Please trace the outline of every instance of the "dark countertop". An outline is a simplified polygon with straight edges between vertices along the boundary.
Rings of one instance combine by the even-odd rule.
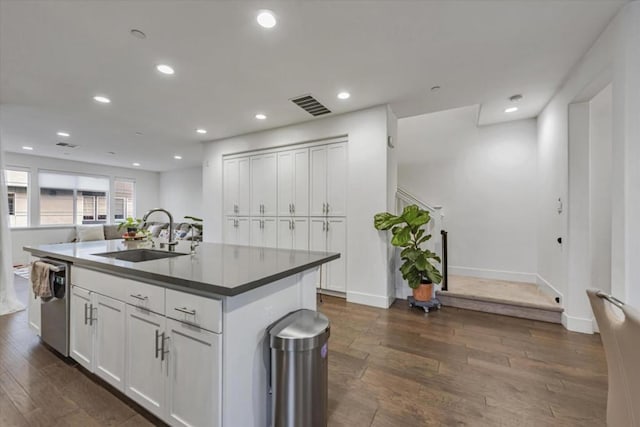
[[[99,256],[94,254],[142,248],[150,248],[150,242],[125,242],[121,240],[100,241],[43,245],[23,248],[34,256],[47,257],[70,262],[78,266],[171,288],[205,295],[234,296],[339,258],[341,254],[331,253],[254,247],[207,243],[202,243],[198,246],[196,255],[189,255],[189,242],[180,242],[175,251],[187,255],[141,262],[132,262]]]

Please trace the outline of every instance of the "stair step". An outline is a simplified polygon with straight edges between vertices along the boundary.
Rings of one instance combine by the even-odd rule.
[[[454,291],[437,291],[437,296],[440,300],[443,306],[447,306],[502,315],[554,323],[561,323],[561,317],[564,310],[561,306],[552,306],[548,304],[539,304],[531,302],[516,301],[486,296],[479,296],[453,292]]]

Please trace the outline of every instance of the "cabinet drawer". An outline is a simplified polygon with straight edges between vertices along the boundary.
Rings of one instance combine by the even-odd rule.
[[[161,287],[135,281],[129,281],[125,302],[131,305],[145,309],[160,314],[165,314],[165,289]]]
[[[179,321],[189,323],[210,331],[218,333],[222,333],[222,322],[221,317],[222,305],[220,300],[212,299],[173,290],[167,288],[166,293],[166,316]]]

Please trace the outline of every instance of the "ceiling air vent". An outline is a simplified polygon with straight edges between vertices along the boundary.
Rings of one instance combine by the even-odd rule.
[[[57,145],[56,146],[64,147],[69,148],[75,148],[79,147],[77,145],[64,142],[59,142],[55,144]]]
[[[313,116],[320,116],[326,114],[331,113],[331,111],[323,105],[311,95],[303,95],[298,97],[292,98],[291,101],[300,107]]]

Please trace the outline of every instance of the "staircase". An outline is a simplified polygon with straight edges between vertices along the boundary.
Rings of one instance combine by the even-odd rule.
[[[437,291],[437,295],[443,305],[465,309],[553,323],[561,323],[563,308],[550,296],[541,291],[535,283],[520,283],[498,280],[451,275],[449,278],[448,291]]]

